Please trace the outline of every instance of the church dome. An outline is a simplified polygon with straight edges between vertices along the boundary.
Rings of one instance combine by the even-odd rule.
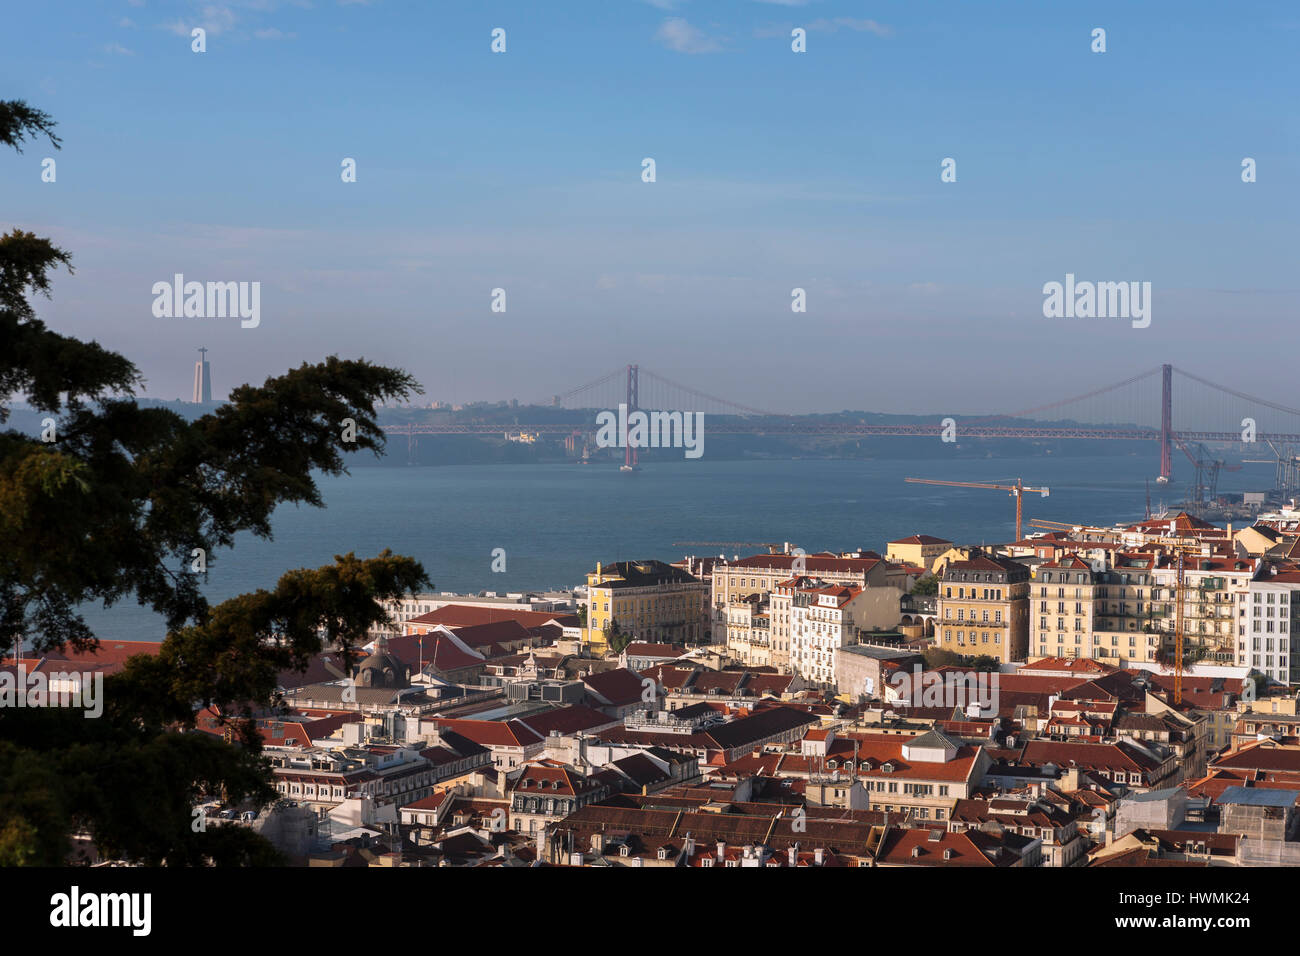
[[[389,652],[386,639],[381,637],[376,643],[374,651],[358,666],[357,680],[358,686],[376,688],[404,688],[409,686],[410,668]]]

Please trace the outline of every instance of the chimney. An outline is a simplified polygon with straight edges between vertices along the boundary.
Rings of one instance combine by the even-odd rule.
[[[687,832],[684,839],[683,850],[684,854],[688,860],[694,855],[695,849],[695,842],[690,832]]]
[[[799,844],[796,842],[788,848],[787,852],[789,865],[793,867],[797,865],[798,852]]]
[[[717,859],[719,863],[723,863],[725,860],[726,842],[722,840],[717,841],[716,850]]]
[[[814,861],[816,866],[822,866],[824,862],[824,850],[821,848],[816,848],[814,852]]]

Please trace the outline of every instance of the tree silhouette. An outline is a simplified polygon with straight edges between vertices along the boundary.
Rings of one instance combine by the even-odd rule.
[[[269,538],[271,514],[282,501],[323,505],[312,474],[343,474],[345,451],[383,451],[374,405],[422,391],[403,371],[335,357],[232,392],[230,403],[190,423],[167,409],[140,407],[133,398],[141,376],[131,361],[98,345],[54,333],[38,318],[31,298],[50,294],[50,272],[72,260],[47,240],[17,229],[0,238],[0,424],[8,420],[8,398],[17,393],[55,422],[49,441],[12,430],[0,431],[0,634],[6,647],[25,638],[37,654],[55,650],[95,651],[98,641],[75,608],[84,601],[111,604],[130,596],[165,616],[168,632],[157,656],[136,656],[104,681],[104,713],[96,720],[70,708],[0,707],[0,865],[56,865],[66,860],[70,835],[86,832],[103,853],[151,864],[262,864],[277,859],[269,843],[245,827],[195,827],[194,804],[204,797],[263,803],[275,797],[253,718],[274,708],[278,672],[298,668],[328,645],[348,650],[361,642],[368,627],[387,618],[381,604],[429,583],[419,563],[386,551],[367,561],[347,553],[323,568],[290,571],[274,586],[209,607],[188,564],[194,548],[203,550],[208,568],[241,530]],[[45,135],[58,148],[51,118],[19,101],[0,102],[0,141],[17,149],[27,136]],[[215,706],[230,726],[232,741],[196,730],[196,707]],[[340,441],[347,419],[355,424],[355,441],[345,446]]]

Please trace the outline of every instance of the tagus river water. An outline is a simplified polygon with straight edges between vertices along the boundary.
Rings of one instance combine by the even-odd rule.
[[[810,552],[865,547],[883,552],[887,541],[920,532],[964,543],[1009,541],[1014,529],[1014,501],[1004,492],[906,484],[905,476],[996,482],[1022,476],[1026,485],[1051,488],[1050,497],[1026,496],[1025,517],[1106,524],[1143,517],[1146,479],[1154,472],[1154,455],[1123,457],[984,459],[947,463],[889,460],[777,460],[655,462],[632,474],[608,465],[508,465],[353,469],[351,476],[319,479],[326,508],[283,507],[274,515],[272,542],[241,534],[235,549],[210,556],[206,593],[213,602],[273,584],[286,569],[327,564],[340,552],[372,557],[385,547],[420,560],[440,591],[503,591],[566,587],[582,582],[595,563],[638,558],[680,559],[684,553],[713,554],[747,549],[673,547],[677,541],[788,541]],[[131,602],[110,609],[86,608],[87,619],[102,639],[162,639],[162,620]],[[1264,489],[1272,483],[1271,466],[1246,464],[1241,472],[1222,475],[1219,490]],[[1157,487],[1152,481],[1153,508],[1162,493],[1174,504],[1184,486]],[[504,548],[506,571],[494,574],[492,552]]]

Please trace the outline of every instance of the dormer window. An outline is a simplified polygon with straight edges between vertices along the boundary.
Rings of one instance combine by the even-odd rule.
[[[630,852],[630,848],[625,844],[620,846],[619,851],[621,857],[628,857]]]
[[[943,852],[943,857],[945,861],[952,859],[953,855],[953,851],[950,849],[945,849]]]
[[[657,853],[657,858],[662,861],[667,859],[667,849],[661,847]]]

